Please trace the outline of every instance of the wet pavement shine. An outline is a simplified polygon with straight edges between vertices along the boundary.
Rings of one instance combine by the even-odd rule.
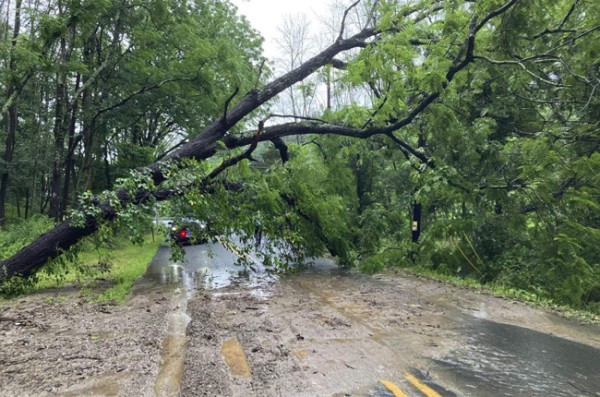
[[[148,268],[145,277],[156,280],[165,285],[181,285],[190,295],[195,289],[210,290],[215,290],[236,284],[252,287],[256,294],[261,294],[265,285],[275,280],[276,276],[266,272],[264,268],[256,261],[255,271],[249,273],[242,267],[235,264],[238,258],[236,254],[228,250],[221,243],[209,243],[196,245],[184,246],[185,256],[183,260],[175,263],[170,261],[170,252],[168,247],[162,246]],[[251,259],[255,258],[250,253]]]
[[[185,257],[180,261],[172,262],[170,250],[167,246],[161,246],[145,274],[146,279],[158,281],[162,285],[169,286],[175,289],[172,303],[173,311],[169,319],[167,335],[162,345],[161,367],[155,385],[155,392],[157,397],[175,397],[179,395],[185,359],[185,354],[187,343],[186,328],[191,320],[187,312],[187,303],[193,297],[195,290],[216,290],[235,284],[250,285],[257,295],[263,294],[263,284],[274,281],[274,276],[265,273],[263,267],[257,266],[259,272],[248,272],[234,263],[239,257],[219,243],[209,243],[205,244],[185,246]],[[224,348],[223,353],[228,363],[234,363],[236,368],[248,368],[242,348],[235,349],[236,345],[230,340]]]
[[[460,385],[464,396],[574,396],[600,396],[600,350],[593,347],[522,327],[494,322],[485,319],[464,316],[458,329],[465,338],[461,348],[454,350],[448,356],[435,361],[435,366],[430,369],[437,377],[455,385]]]

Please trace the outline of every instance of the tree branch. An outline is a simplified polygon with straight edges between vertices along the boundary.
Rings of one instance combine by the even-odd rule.
[[[288,148],[283,139],[279,138],[276,138],[272,140],[271,141],[275,147],[279,152],[282,163],[283,164],[287,163],[289,160],[289,153]]]
[[[519,0],[510,0],[510,1],[506,3],[502,6],[486,15],[482,20],[475,28],[474,32],[472,33],[477,33],[488,22],[493,18],[502,14],[515,5]]]
[[[574,30],[563,30],[563,27],[566,23],[573,13],[576,7],[579,2],[579,0],[575,0],[566,15],[561,22],[557,28],[551,29],[546,28],[545,30],[538,34],[534,36],[533,35],[533,39],[537,39],[547,34],[575,32]]]
[[[345,26],[347,16],[350,11],[359,4],[361,0],[357,0],[345,10],[342,20],[340,30],[338,37],[336,41],[340,41],[344,38],[343,37]]]
[[[564,88],[565,87],[571,87],[569,86],[554,82],[550,80],[544,78],[536,74],[527,68],[522,61],[498,60],[494,60],[482,55],[477,55],[472,58],[482,60],[491,64],[500,65],[513,65],[521,67],[525,72],[535,79],[540,81],[551,86]]]
[[[231,96],[227,99],[224,106],[224,110],[222,118],[222,122],[226,125],[227,125],[227,113],[229,106],[231,102],[239,92],[239,87],[236,87],[234,91]]]
[[[217,177],[221,173],[227,169],[237,164],[245,159],[252,159],[251,155],[257,147],[259,142],[259,139],[264,129],[264,119],[259,122],[257,133],[253,137],[250,145],[244,152],[239,155],[229,159],[223,161],[221,165],[215,169],[206,177],[203,179],[207,182]]]
[[[274,118],[291,118],[301,120],[309,121],[313,121],[327,124],[328,122],[322,119],[317,118],[309,117],[294,115],[271,114],[270,114],[268,118],[267,119]],[[265,121],[266,122],[266,118]]]

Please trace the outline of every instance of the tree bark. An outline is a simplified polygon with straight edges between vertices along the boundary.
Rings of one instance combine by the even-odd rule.
[[[64,163],[64,177],[61,202],[59,208],[59,217],[62,218],[66,213],[69,202],[69,195],[71,182],[71,178],[74,165],[74,160],[73,158],[77,144],[75,134],[78,112],[77,99],[74,98],[68,111],[69,122],[68,133],[69,138],[68,140],[67,151]],[[80,79],[80,75],[78,74],[76,79],[75,90],[79,90]]]
[[[64,143],[66,132],[66,125],[68,108],[67,83],[66,73],[63,69],[56,72],[56,96],[54,130],[54,156],[52,172],[50,184],[50,204],[48,216],[56,220],[60,220],[61,194],[61,187],[63,167],[63,162],[65,147]],[[66,39],[61,37],[60,44],[60,62],[65,65],[68,60],[67,47]]]

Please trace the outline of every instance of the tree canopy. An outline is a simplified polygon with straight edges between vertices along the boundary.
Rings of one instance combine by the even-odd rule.
[[[60,220],[71,207],[76,210],[68,220],[0,264],[6,277],[34,274],[41,266],[109,222],[128,229],[139,218],[150,219],[155,203],[168,199],[178,211],[192,211],[211,222],[214,235],[239,235],[249,239],[259,224],[273,245],[264,249],[264,260],[283,269],[295,259],[331,252],[343,264],[373,271],[392,266],[419,265],[443,273],[503,284],[576,305],[600,300],[600,196],[599,164],[600,5],[588,0],[370,1],[352,3],[340,15],[337,33],[324,49],[290,66],[282,76],[273,79],[260,51],[261,39],[228,1],[56,1],[27,7],[14,0],[3,24],[0,83],[6,94],[2,114],[5,143],[0,206],[1,218],[14,206],[20,218],[40,211]],[[291,89],[294,103],[286,114],[272,112],[279,94]],[[329,97],[322,109],[297,103],[321,95]],[[290,256],[270,255],[285,246]]]

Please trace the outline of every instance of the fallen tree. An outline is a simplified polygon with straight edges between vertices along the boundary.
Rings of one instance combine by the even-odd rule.
[[[205,160],[215,155],[218,151],[220,140],[227,148],[238,148],[250,145],[249,149],[232,161],[226,161],[207,178],[213,179],[223,170],[250,156],[259,142],[273,142],[283,154],[286,147],[281,138],[286,136],[310,134],[332,134],[364,139],[377,135],[389,137],[406,155],[414,156],[420,162],[431,165],[431,160],[426,155],[398,137],[396,132],[409,125],[433,103],[438,100],[458,73],[475,60],[474,53],[477,33],[481,31],[491,19],[501,15],[516,4],[519,0],[512,0],[480,17],[474,12],[458,50],[444,72],[444,80],[436,90],[420,93],[411,100],[412,106],[403,118],[388,120],[385,126],[369,124],[362,129],[321,121],[304,121],[266,127],[261,123],[257,132],[239,135],[227,134],[230,130],[247,116],[283,91],[304,79],[326,65],[336,63],[336,56],[352,50],[361,51],[377,45],[386,36],[402,31],[404,23],[413,24],[442,10],[441,2],[409,9],[393,16],[393,23],[388,23],[385,29],[371,26],[363,29],[349,37],[344,38],[344,22],[337,41],[295,69],[260,88],[256,88],[247,93],[229,110],[229,103],[234,99],[235,93],[225,105],[223,115],[190,141],[159,161],[139,170],[143,174],[148,175],[155,187],[159,187],[167,178],[163,171],[166,164],[177,164],[186,159]],[[109,201],[98,198],[93,202],[94,210],[83,214],[83,222],[74,223],[72,219],[66,220],[11,257],[0,263],[0,281],[16,276],[30,276],[51,260],[70,248],[80,240],[96,231],[100,221],[110,221],[118,217],[118,210]],[[170,195],[142,189],[133,195],[122,189],[113,193],[121,206],[138,205],[152,196],[158,200],[168,199]],[[422,45],[420,41],[411,45]]]

